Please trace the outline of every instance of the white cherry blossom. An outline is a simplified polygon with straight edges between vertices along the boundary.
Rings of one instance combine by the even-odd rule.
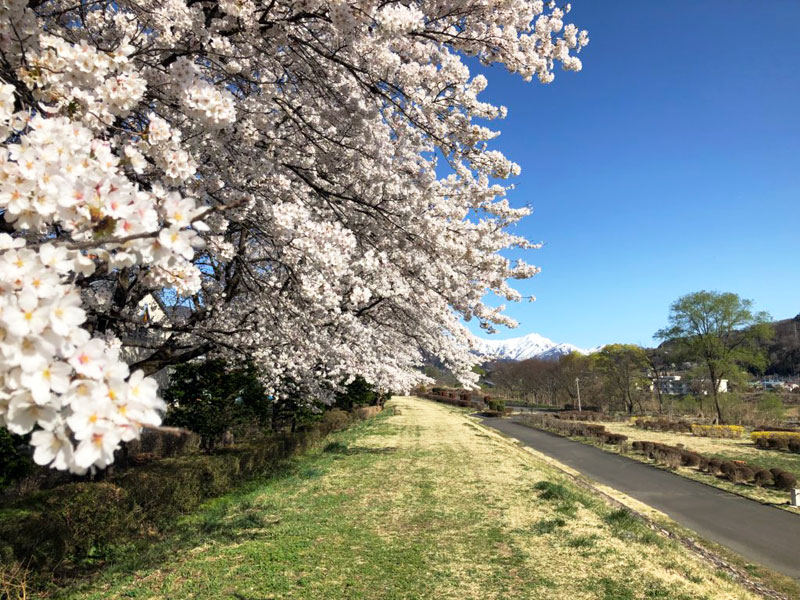
[[[502,251],[537,247],[509,230],[530,211],[511,207],[504,182],[521,170],[494,147],[498,132],[490,126],[507,112],[480,99],[490,80],[471,74],[466,57],[501,66],[527,80],[552,81],[557,67],[578,72],[589,34],[566,20],[570,7],[534,0],[421,0],[385,3],[374,0],[225,0],[219,3],[178,0],[121,0],[95,8],[65,0],[5,0],[0,17],[0,321],[0,423],[15,432],[30,433],[36,462],[79,473],[108,466],[119,443],[137,438],[143,427],[158,425],[164,408],[151,375],[163,368],[203,356],[254,360],[271,394],[326,400],[346,380],[358,374],[382,389],[404,390],[425,379],[417,367],[433,355],[469,385],[475,382],[473,340],[462,321],[476,319],[483,328],[515,324],[501,309],[484,301],[487,292],[512,302],[521,298],[508,281],[533,276],[538,268],[506,259]],[[141,305],[152,300],[163,317],[147,321]]]

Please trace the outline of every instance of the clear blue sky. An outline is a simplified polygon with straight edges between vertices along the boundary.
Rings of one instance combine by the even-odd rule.
[[[558,72],[552,85],[528,84],[500,68],[482,69],[490,83],[482,98],[509,107],[509,117],[492,125],[503,133],[492,145],[523,167],[510,200],[516,205],[531,204],[535,212],[516,228],[528,238],[546,243],[543,249],[524,253],[528,261],[543,268],[542,274],[516,285],[523,293],[537,296],[536,303],[509,304],[508,313],[520,322],[519,329],[499,331],[497,339],[536,332],[558,341],[588,347],[614,342],[652,344],[652,334],[666,323],[670,303],[685,293],[706,289],[736,292],[779,319],[800,313],[800,49],[797,33],[800,22],[800,1],[746,2],[742,0],[622,1],[575,0],[567,21],[589,30],[591,42],[581,54],[582,73]]]

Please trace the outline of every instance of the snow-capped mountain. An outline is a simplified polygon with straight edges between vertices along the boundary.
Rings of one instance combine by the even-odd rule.
[[[549,360],[557,360],[560,356],[575,352],[586,354],[592,353],[598,349],[585,350],[568,343],[557,343],[536,333],[532,333],[525,336],[503,340],[479,339],[477,350],[488,357],[510,360],[524,360],[534,358]]]

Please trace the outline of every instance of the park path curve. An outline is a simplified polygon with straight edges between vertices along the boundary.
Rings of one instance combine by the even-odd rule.
[[[706,538],[729,548],[747,559],[794,578],[800,580],[800,516],[744,498],[643,463],[547,432],[522,425],[512,420],[497,418],[482,418],[483,423],[551,457],[602,484],[613,488],[666,514],[675,521]]]

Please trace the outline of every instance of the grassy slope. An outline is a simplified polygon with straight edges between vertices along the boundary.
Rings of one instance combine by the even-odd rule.
[[[291,598],[459,598],[633,599],[638,598],[693,599],[751,598],[750,593],[722,577],[674,543],[658,536],[623,511],[615,511],[571,485],[558,470],[476,424],[458,411],[423,400],[397,397],[392,403],[396,409],[335,436],[326,448],[298,460],[289,474],[207,503],[201,511],[185,519],[175,536],[130,562],[110,566],[92,586],[62,594],[71,598],[235,598],[242,599]]]
[[[752,465],[767,469],[777,466],[792,473],[800,479],[800,454],[758,449],[747,436],[737,439],[724,439],[710,438],[678,433],[650,431],[637,428],[627,423],[611,422],[601,422],[609,432],[627,435],[630,441],[638,440],[658,442],[674,446],[681,444],[688,449],[702,454],[710,458],[718,458],[726,460],[743,460]],[[677,474],[766,503],[800,514],[800,510],[789,505],[789,492],[748,485],[734,484],[724,478],[701,473],[694,469],[682,467],[676,470]],[[632,458],[648,462],[642,455],[631,453]],[[612,450],[608,445],[603,445],[604,450]]]

